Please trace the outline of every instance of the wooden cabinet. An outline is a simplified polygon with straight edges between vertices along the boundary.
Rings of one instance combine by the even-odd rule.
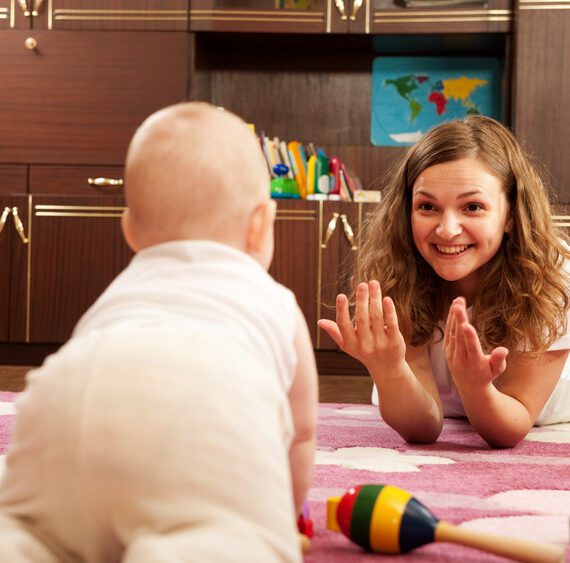
[[[0,91],[0,157],[4,162],[25,163],[82,164],[123,164],[128,143],[137,126],[156,109],[185,99],[187,82],[185,70],[188,58],[188,39],[186,34],[150,32],[143,34],[132,32],[55,32],[41,31],[32,33],[38,45],[32,50],[25,48],[28,31],[0,31],[0,65],[2,69],[2,87]]]
[[[0,215],[0,256],[5,266],[0,272],[0,286],[1,306],[0,339],[4,342],[48,343],[61,343],[66,341],[78,319],[129,261],[132,254],[123,240],[120,228],[120,217],[125,204],[121,193],[103,193],[86,183],[89,175],[105,174],[109,178],[122,176],[122,169],[71,168],[31,166],[29,184],[33,196],[21,193],[25,187],[24,181],[20,182],[19,193],[5,186],[0,192],[0,208],[10,213]],[[0,167],[4,182],[9,172],[14,178],[18,172],[22,178],[25,167]]]
[[[27,171],[25,166],[0,165],[0,259],[2,266],[0,270],[0,341],[15,340],[18,336],[17,331],[25,317],[27,266],[27,239],[23,225],[27,223],[28,207],[28,198],[26,194],[27,176]],[[21,226],[20,231],[16,228]]]
[[[515,36],[515,48],[516,56],[515,69],[513,125],[517,136],[542,166],[544,174],[558,197],[558,204],[570,204],[570,163],[567,136],[570,126],[570,115],[567,110],[570,103],[570,77],[566,69],[570,55],[570,43],[567,36],[567,30],[570,25],[570,1],[552,3],[521,1],[517,1],[517,26]]]
[[[99,181],[90,186],[88,179],[106,178],[120,181],[128,143],[137,126],[151,113],[160,108],[186,99],[189,40],[187,33],[114,31],[51,31],[44,29],[23,30],[15,28],[0,30],[2,77],[0,93],[0,218],[5,207],[10,211],[0,237],[0,256],[7,264],[0,277],[1,312],[0,343],[63,343],[69,336],[76,321],[128,262],[132,254],[122,239],[119,219],[124,203],[118,182]],[[31,37],[36,41],[33,50],[25,41]],[[20,232],[15,229],[17,217],[21,222]],[[39,17],[33,19],[34,25],[42,23]],[[46,2],[45,6],[52,8],[55,2]]]
[[[279,1],[271,0],[190,0],[190,31],[228,31],[274,33],[317,33],[346,32],[348,28],[348,20],[342,18],[340,10],[336,7],[346,3],[329,0],[314,0],[305,3],[286,0]]]
[[[0,29],[8,27],[13,29],[56,30],[174,30],[183,31],[188,29],[188,0],[116,0],[103,2],[99,0],[0,0]]]
[[[367,16],[369,22],[368,29],[369,33],[390,34],[403,34],[480,33],[503,33],[512,31],[513,12],[510,0],[499,0],[464,2],[462,4],[450,3],[438,7],[428,6],[420,1],[409,0],[409,2],[388,0],[371,0],[365,3],[370,12]]]
[[[350,272],[357,256],[358,246],[358,239],[363,217],[363,204],[340,202],[322,202],[291,200],[279,200],[275,229],[275,252],[270,272],[276,280],[288,287],[295,293],[298,302],[305,315],[314,347],[320,350],[334,350],[337,346],[316,326],[319,318],[335,318],[335,298],[338,293],[347,291]]]

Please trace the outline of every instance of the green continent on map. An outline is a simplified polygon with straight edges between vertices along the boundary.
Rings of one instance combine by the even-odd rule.
[[[424,82],[429,86],[425,100],[435,105],[437,115],[443,115],[447,109],[447,105],[450,100],[458,101],[465,108],[467,114],[479,114],[480,110],[470,97],[475,90],[488,84],[487,80],[475,78],[462,77],[432,81],[425,75],[407,75],[390,79],[386,79],[384,83],[395,88],[399,96],[407,102],[411,113],[409,119],[412,124],[423,109],[423,105],[416,99],[417,91]]]
[[[410,109],[410,120],[412,123],[420,113],[423,107],[421,103],[416,100],[412,97],[412,93],[419,88],[420,81],[415,75],[408,75],[395,78],[396,79],[386,79],[385,84],[394,86],[396,89],[399,95],[407,101]]]

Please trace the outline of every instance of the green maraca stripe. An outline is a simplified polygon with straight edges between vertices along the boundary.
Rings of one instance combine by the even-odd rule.
[[[382,485],[364,485],[360,490],[354,504],[351,520],[351,537],[353,541],[367,550],[371,550],[370,537],[370,526],[372,514],[377,498],[384,486]]]

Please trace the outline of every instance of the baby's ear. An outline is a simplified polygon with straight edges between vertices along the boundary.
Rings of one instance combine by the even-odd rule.
[[[246,245],[246,252],[256,255],[264,248],[267,233],[268,229],[272,229],[276,214],[276,202],[270,199],[257,205],[251,214],[247,232]]]
[[[133,234],[132,222],[128,207],[123,212],[121,219],[121,227],[124,239],[133,252],[137,252],[139,248],[135,241],[135,238]]]

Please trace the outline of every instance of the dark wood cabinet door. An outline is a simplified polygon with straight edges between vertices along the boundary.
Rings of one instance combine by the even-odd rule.
[[[317,294],[318,278],[320,274],[319,265],[318,230],[319,222],[318,207],[315,202],[311,202],[295,200],[279,200],[275,230],[275,248],[270,273],[276,280],[293,291],[304,314],[307,322],[313,343],[316,347],[317,331],[316,321],[318,317]]]
[[[66,342],[79,318],[129,262],[132,254],[123,239],[120,227],[120,217],[123,209],[121,197],[34,196],[33,200],[30,249],[31,255],[29,314],[29,342]]]
[[[2,216],[8,209],[12,209],[3,228],[9,250],[9,256],[5,264],[9,274],[8,312],[7,317],[9,321],[9,329],[2,340],[14,342],[27,342],[27,324],[28,316],[30,260],[30,221],[29,206],[30,198],[26,195],[14,195],[0,204],[3,211]]]
[[[30,29],[32,25],[32,0],[0,0],[0,30],[9,29]]]
[[[570,129],[570,115],[567,110],[570,99],[570,75],[567,70],[570,57],[570,42],[567,37],[570,24],[570,1],[556,3],[555,9],[550,5],[520,1],[517,12],[517,28],[515,50],[516,55],[515,66],[514,113],[513,125],[517,137],[536,158],[542,167],[543,174],[557,195],[559,204],[570,204],[570,163],[567,137]]]
[[[512,6],[510,0],[471,1],[467,0],[460,5],[452,5],[437,7],[426,7],[420,2],[410,1],[406,8],[403,2],[395,2],[391,0],[370,0],[371,5],[369,19],[370,32],[384,34],[395,34],[402,33],[406,34],[475,33],[493,33],[508,32],[512,30],[514,20]]]
[[[27,269],[27,247],[16,229],[16,225],[20,225],[19,218],[23,224],[27,222],[27,197],[26,193],[28,172],[26,166],[0,165],[0,341],[4,342],[9,340],[13,323],[21,322],[25,317],[25,289]],[[14,208],[17,212],[14,219]]]
[[[188,0],[115,0],[111,2],[107,0],[50,0],[43,2],[37,16],[33,18],[33,27],[37,29],[64,30],[175,30],[182,31],[188,29]]]
[[[322,206],[323,212],[323,230],[321,234],[322,264],[322,274],[320,290],[320,318],[329,318],[334,320],[336,315],[336,296],[340,293],[350,294],[351,286],[351,279],[358,254],[358,236],[360,229],[362,205],[348,202],[324,202]],[[325,332],[319,329],[317,348],[327,350],[338,348]]]
[[[341,4],[332,0],[313,0],[306,2],[298,0],[190,0],[190,30],[195,31],[226,31],[249,32],[282,33],[331,33],[346,32],[348,28],[346,19],[342,19],[340,12],[336,5]]]
[[[123,164],[128,143],[137,126],[151,113],[164,106],[186,99],[188,47],[187,33],[148,32],[143,34],[135,32],[41,32],[0,31],[0,63],[1,71],[0,106],[0,152],[3,162],[55,164]],[[37,42],[36,50],[28,50],[24,42],[31,34]]]

